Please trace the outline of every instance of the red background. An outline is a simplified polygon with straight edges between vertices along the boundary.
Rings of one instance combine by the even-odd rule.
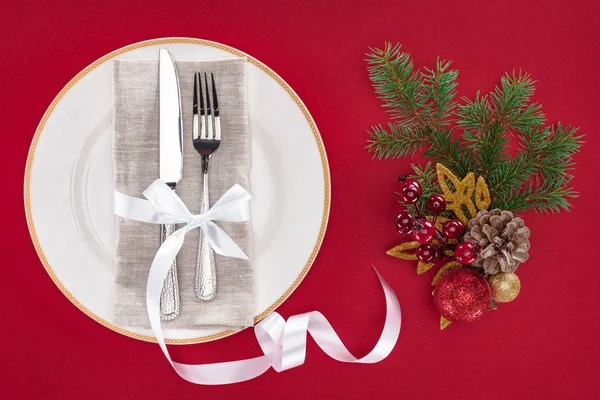
[[[597,398],[600,382],[597,378],[600,318],[598,287],[599,183],[597,124],[600,79],[597,30],[600,11],[597,1],[555,1],[507,2],[441,1],[332,2],[170,1],[104,1],[98,6],[82,1],[4,2],[0,16],[0,99],[2,114],[2,170],[5,226],[0,244],[3,256],[1,306],[0,398],[122,399],[165,398],[280,398],[525,399]],[[397,347],[387,360],[372,366],[341,364],[328,358],[310,341],[306,365],[277,375],[273,370],[250,382],[224,387],[197,387],[175,376],[156,345],[128,339],[100,326],[75,308],[55,287],[40,264],[27,232],[21,193],[26,156],[35,128],[52,99],[75,74],[105,53],[137,41],[164,36],[190,36],[222,42],[253,55],[274,69],[296,90],[313,114],[328,152],[332,182],[332,204],[329,228],[320,254],[305,281],[279,310],[285,316],[316,309],[324,313],[355,355],[364,355],[374,345],[383,322],[383,298],[370,264],[374,262],[398,294],[403,310],[403,327]],[[547,119],[580,126],[588,141],[577,158],[575,185],[581,193],[572,212],[553,215],[522,214],[533,233],[531,259],[518,270],[524,288],[519,298],[475,325],[452,326],[440,333],[430,288],[431,273],[418,277],[413,263],[396,260],[383,254],[398,240],[392,222],[396,210],[395,177],[416,160],[375,161],[364,149],[367,128],[388,119],[370,87],[363,58],[369,46],[382,46],[385,41],[402,42],[418,67],[433,65],[437,56],[452,60],[460,72],[460,95],[473,96],[477,90],[490,91],[505,71],[521,68],[538,80],[535,100],[543,103]],[[223,361],[260,354],[251,330],[214,343],[172,348],[176,359],[189,362]]]

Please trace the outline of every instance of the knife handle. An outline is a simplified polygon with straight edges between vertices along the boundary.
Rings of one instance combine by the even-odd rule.
[[[178,316],[180,312],[180,308],[179,287],[177,277],[177,267],[176,260],[173,260],[171,267],[164,282],[161,294],[160,304],[161,320],[166,321],[172,320]],[[161,225],[161,231],[160,240],[161,246],[165,239],[176,230],[175,224],[168,224],[166,225]]]
[[[216,295],[217,283],[215,259],[214,252],[206,238],[203,230],[200,230],[196,272],[195,287],[194,287],[197,298],[201,300],[206,301],[213,299]],[[203,166],[202,177],[203,175],[201,214],[205,214],[209,208],[208,172],[208,159],[203,161]]]

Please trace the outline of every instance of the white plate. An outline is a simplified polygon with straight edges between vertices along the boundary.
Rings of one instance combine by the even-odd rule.
[[[188,38],[164,38],[137,43],[112,52],[87,67],[68,83],[53,101],[40,122],[31,146],[25,174],[25,205],[30,232],[41,261],[57,286],[82,311],[103,325],[120,333],[142,340],[153,341],[150,330],[120,327],[113,324],[114,281],[115,221],[113,217],[112,116],[112,59],[152,59],[158,57],[158,49],[165,46],[176,59],[205,59],[241,56],[248,57],[248,98],[251,138],[251,185],[253,197],[251,209],[257,284],[257,300],[255,306],[255,321],[261,319],[281,304],[295,289],[308,271],[322,242],[328,218],[330,197],[329,170],[323,145],[318,131],[307,109],[291,88],[275,73],[259,61],[237,50],[218,43]],[[210,329],[189,330],[166,329],[168,343],[180,344],[207,341],[226,336],[235,332]]]

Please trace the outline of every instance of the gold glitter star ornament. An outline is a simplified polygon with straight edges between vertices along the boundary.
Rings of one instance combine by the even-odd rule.
[[[476,181],[474,172],[469,172],[462,181],[444,165],[437,163],[436,166],[438,182],[442,191],[444,199],[446,200],[446,209],[453,212],[463,223],[467,223],[469,220],[477,215],[477,210],[487,209],[491,202],[489,190],[484,178],[479,176]],[[465,211],[469,214],[468,218]]]

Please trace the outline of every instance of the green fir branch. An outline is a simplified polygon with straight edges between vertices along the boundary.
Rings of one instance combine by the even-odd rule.
[[[398,123],[389,123],[387,129],[380,125],[372,127],[369,133],[371,137],[368,142],[367,149],[375,154],[373,155],[379,159],[386,158],[397,158],[412,155],[419,150],[419,148],[427,143],[427,138],[422,130],[410,126],[410,125]]]
[[[458,116],[457,124],[466,130],[475,131],[486,128],[493,121],[493,116],[491,106],[487,95],[482,96],[478,90],[474,100],[471,100],[465,97],[462,98],[464,104],[458,106],[457,118]]]
[[[529,210],[533,210],[537,212],[554,213],[552,212],[569,211],[571,204],[569,199],[578,197],[578,193],[572,187],[556,185],[556,183],[544,183],[540,185],[531,184],[523,189],[518,189],[498,195],[492,200],[491,208],[498,208],[517,212]]]
[[[450,118],[456,107],[454,100],[456,94],[458,71],[449,69],[451,61],[437,59],[435,70],[426,68],[422,75],[424,90],[424,94],[429,100],[431,120],[432,124],[436,127],[440,126],[445,118]]]
[[[520,152],[512,158],[498,163],[497,166],[487,178],[486,181],[491,192],[498,193],[508,192],[520,187],[530,179],[535,173],[535,167],[525,152]]]
[[[506,74],[501,78],[501,85],[496,87],[490,97],[497,119],[503,127],[511,129],[517,129],[542,123],[544,120],[544,115],[540,112],[541,106],[536,103],[527,105],[535,90],[534,86],[535,82],[529,74],[523,74],[519,71],[517,75],[514,71],[512,75]]]
[[[517,211],[530,210],[552,212],[570,209],[570,199],[578,195],[569,185],[574,167],[573,158],[583,143],[582,136],[577,134],[577,128],[566,127],[559,123],[555,126],[544,126],[545,120],[539,104],[531,101],[535,91],[535,81],[526,73],[505,74],[491,93],[484,96],[478,91],[474,99],[463,98],[460,105],[455,102],[458,71],[449,69],[452,62],[438,59],[434,68],[415,71],[410,55],[401,51],[400,45],[387,43],[383,49],[371,49],[367,56],[369,75],[375,90],[393,119],[386,129],[380,124],[371,128],[367,149],[378,158],[398,158],[422,151],[423,155],[445,165],[460,177],[471,171],[487,180],[492,199],[492,206]],[[413,166],[416,178],[429,182],[435,179],[432,164],[428,163],[423,170]],[[518,153],[513,156],[508,155],[507,149],[510,135],[515,135],[520,144]]]
[[[388,42],[384,49],[371,49],[371,53],[367,55],[367,60],[370,78],[377,94],[384,101],[384,106],[393,118],[401,119],[406,123],[413,121],[422,121],[422,114],[426,99],[421,74],[413,72],[413,63],[409,55],[400,51],[401,45],[392,45]]]
[[[562,187],[569,183],[572,178],[570,172],[574,167],[573,158],[583,143],[582,136],[576,134],[577,128],[564,127],[559,122],[556,127],[552,126],[544,127],[537,125],[525,130],[521,136],[522,150],[510,160],[504,163],[500,163],[496,174],[490,177],[488,184],[492,192],[501,197],[510,193],[539,175],[541,179],[555,187]]]
[[[437,181],[437,172],[435,166],[435,164],[431,162],[427,162],[427,164],[423,167],[416,165],[411,165],[414,173],[408,177],[417,180],[420,182],[423,190],[423,194],[420,198],[427,198],[431,195],[436,193],[440,193],[441,191],[439,184]]]
[[[470,171],[471,155],[464,148],[459,141],[454,138],[453,130],[449,128],[439,128],[430,132],[428,139],[428,146],[423,153],[425,157],[434,159],[456,172],[460,176],[464,176]]]

